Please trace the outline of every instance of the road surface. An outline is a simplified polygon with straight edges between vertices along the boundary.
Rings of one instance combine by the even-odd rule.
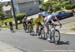
[[[11,30],[1,30],[0,33],[0,41],[13,46],[16,48],[17,48],[22,51],[25,52],[53,52],[51,51],[56,52],[64,52],[62,51],[67,52],[74,52],[75,48],[75,35],[61,34],[61,42],[63,42],[59,45],[55,45],[54,43],[51,43],[46,40],[39,39],[35,36],[30,36],[29,33],[25,33],[24,30],[19,30],[13,33],[9,31]]]

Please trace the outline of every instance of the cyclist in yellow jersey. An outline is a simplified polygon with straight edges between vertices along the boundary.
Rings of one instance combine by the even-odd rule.
[[[43,28],[44,26],[44,19],[42,15],[43,14],[39,14],[37,18],[34,20],[34,24],[36,25],[36,31],[37,33],[40,26]]]

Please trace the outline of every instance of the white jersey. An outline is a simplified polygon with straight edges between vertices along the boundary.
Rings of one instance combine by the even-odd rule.
[[[54,15],[50,15],[46,17],[45,18],[44,20],[45,22],[46,25],[49,21],[53,22],[52,16]]]

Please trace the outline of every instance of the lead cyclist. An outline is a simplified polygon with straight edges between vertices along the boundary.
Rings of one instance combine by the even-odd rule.
[[[59,25],[55,23],[54,18],[59,24],[61,28],[62,25],[60,21],[55,15],[51,14],[52,15],[48,15],[48,16],[44,18],[44,21],[46,29],[46,33],[50,32],[49,31],[49,27],[50,25],[54,26]],[[50,40],[49,36],[47,39],[48,40]]]

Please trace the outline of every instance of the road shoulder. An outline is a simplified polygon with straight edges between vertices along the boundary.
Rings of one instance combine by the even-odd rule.
[[[15,48],[12,46],[7,44],[0,41],[0,52],[24,52],[20,50],[16,48]]]

